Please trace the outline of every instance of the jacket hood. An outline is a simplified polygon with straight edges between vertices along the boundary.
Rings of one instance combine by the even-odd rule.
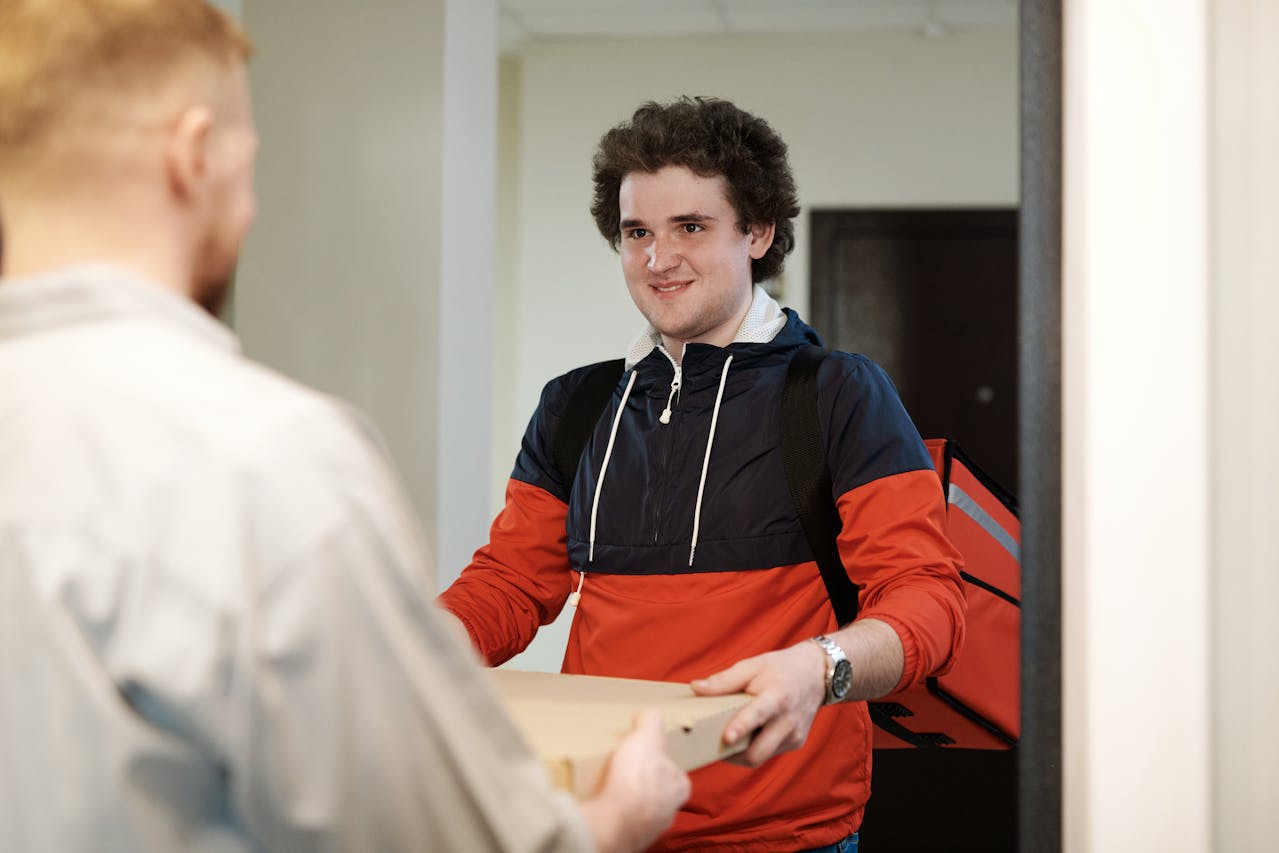
[[[704,493],[725,391],[732,399],[755,385],[757,371],[785,365],[796,348],[809,344],[821,344],[819,336],[790,309],[783,309],[757,285],[753,301],[732,343],[725,347],[701,343],[686,344],[679,363],[660,345],[660,336],[651,326],[633,343],[628,357],[625,387],[610,427],[590,509],[587,564],[594,564],[601,495],[624,411],[633,392],[642,397],[665,398],[665,405],[654,429],[667,432],[686,389],[695,395],[683,409],[695,420],[698,408],[710,406],[710,421],[700,465],[689,466],[700,475],[692,510],[691,531],[687,568],[693,568],[701,524]],[[573,604],[579,602],[586,569],[581,569],[578,588],[573,594]]]
[[[737,353],[740,345],[759,344],[773,344],[788,349],[807,343],[822,345],[816,331],[800,320],[792,309],[783,309],[760,285],[755,285],[751,305],[733,340],[726,349],[707,344],[686,344],[685,355],[701,351],[711,352],[725,350]],[[661,334],[650,324],[631,342],[626,354],[625,367],[629,370],[661,347]]]

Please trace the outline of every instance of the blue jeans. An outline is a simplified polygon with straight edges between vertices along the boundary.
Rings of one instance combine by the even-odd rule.
[[[833,844],[798,852],[801,853],[858,853],[858,848],[859,836],[856,832],[851,835]]]

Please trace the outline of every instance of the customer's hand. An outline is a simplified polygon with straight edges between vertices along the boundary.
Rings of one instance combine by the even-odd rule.
[[[746,750],[730,760],[753,767],[780,753],[800,748],[804,744],[813,720],[825,697],[825,654],[817,644],[805,641],[792,647],[748,658],[706,678],[690,682],[694,692],[703,695],[718,695],[745,692],[756,697],[730,719],[724,730],[723,743],[732,747],[744,738],[752,738]]]
[[[672,822],[676,811],[688,799],[690,791],[689,777],[666,755],[662,719],[658,712],[648,711],[637,716],[633,730],[613,753],[598,791],[580,804],[601,853],[627,853],[647,848]]]

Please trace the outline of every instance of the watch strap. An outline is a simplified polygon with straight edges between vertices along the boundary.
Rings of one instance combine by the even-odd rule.
[[[840,686],[836,685],[836,673],[842,662],[847,670],[851,670],[851,665],[846,654],[840,646],[824,635],[819,635],[811,639],[822,648],[826,655],[825,692],[823,704],[828,704],[842,700],[848,693],[850,678],[845,678]]]

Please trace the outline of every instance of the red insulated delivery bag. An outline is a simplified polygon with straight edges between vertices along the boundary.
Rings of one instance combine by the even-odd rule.
[[[934,460],[947,497],[947,533],[964,557],[965,567],[961,575],[967,599],[967,632],[963,648],[950,672],[869,704],[875,725],[874,748],[933,746],[1002,749],[1015,745],[1019,736],[1020,528],[1013,498],[983,473],[952,440],[936,439],[925,442]]]

